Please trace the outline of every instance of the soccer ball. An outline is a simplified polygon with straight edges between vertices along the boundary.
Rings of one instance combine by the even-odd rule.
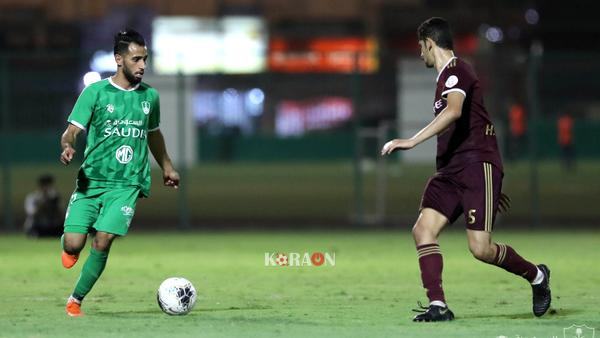
[[[163,281],[158,288],[157,297],[158,304],[162,311],[170,315],[184,315],[190,312],[193,308],[195,304],[197,295],[195,288],[189,280],[179,277],[172,277]]]

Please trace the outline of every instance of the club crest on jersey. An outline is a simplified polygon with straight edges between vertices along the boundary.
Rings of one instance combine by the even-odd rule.
[[[117,149],[115,156],[119,163],[123,164],[127,164],[128,163],[132,160],[133,154],[133,150],[130,146],[126,145],[123,145]]]
[[[133,216],[134,212],[134,209],[132,207],[128,206],[123,206],[121,209],[122,214],[127,217],[129,217]]]
[[[144,113],[144,114],[148,115],[150,113],[150,109],[151,107],[150,102],[146,101],[142,101],[141,103],[142,109]]]
[[[115,107],[114,106],[113,104],[107,104],[106,106],[106,110],[110,113],[114,112]]]
[[[458,82],[458,80],[457,76],[453,75],[452,75],[446,80],[445,85],[447,88],[451,88],[455,86]]]

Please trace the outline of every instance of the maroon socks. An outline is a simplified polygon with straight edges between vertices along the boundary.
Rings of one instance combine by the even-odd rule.
[[[436,301],[440,301],[445,303],[444,293],[442,287],[442,280],[443,260],[441,252],[438,244],[427,244],[423,245],[417,246],[417,251],[423,286],[427,291],[427,296],[431,302]]]
[[[512,273],[520,276],[532,283],[538,274],[538,268],[532,263],[523,258],[511,247],[505,244],[495,243],[497,247],[497,252],[493,263],[492,264],[502,268]]]
[[[442,284],[443,258],[438,244],[427,244],[417,246],[417,251],[423,286],[427,291],[427,296],[430,302],[439,301],[445,303],[445,299]],[[505,244],[496,243],[497,249],[496,255],[492,264],[502,268],[514,274],[521,276],[531,283],[535,283],[541,281],[538,275],[538,268],[532,263],[523,258],[511,247]]]

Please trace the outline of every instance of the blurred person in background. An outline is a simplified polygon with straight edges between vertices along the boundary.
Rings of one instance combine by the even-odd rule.
[[[533,314],[540,317],[550,308],[551,294],[549,286],[550,271],[543,263],[537,266],[519,255],[510,245],[492,242],[492,229],[497,210],[508,210],[509,198],[501,193],[503,169],[494,127],[484,106],[482,89],[472,66],[454,55],[452,34],[448,22],[441,18],[434,17],[427,20],[419,26],[417,35],[423,61],[428,68],[435,68],[438,73],[433,109],[435,118],[430,123],[409,139],[395,139],[386,143],[381,151],[382,156],[397,150],[408,150],[437,135],[437,172],[429,179],[422,197],[420,212],[412,231],[417,251],[422,282],[430,302],[426,307],[419,305],[414,321],[423,322],[450,321],[454,319],[454,315],[447,305],[442,284],[443,257],[437,240],[445,225],[453,223],[463,214],[466,222],[468,245],[473,256],[480,261],[500,267],[526,280],[531,284],[533,296]]]
[[[526,130],[526,116],[524,107],[520,103],[515,103],[510,106],[509,112],[509,128],[510,132],[509,147],[508,156],[512,159],[518,159],[520,155],[520,151],[523,147]]]
[[[26,215],[24,226],[25,233],[29,236],[36,237],[59,237],[63,231],[63,210],[61,210],[59,194],[54,186],[54,176],[46,174],[38,177],[38,188],[26,196],[24,204]]]
[[[90,252],[72,293],[67,300],[66,311],[69,316],[82,316],[81,304],[104,270],[111,246],[115,238],[126,235],[135,212],[137,198],[148,197],[151,184],[150,165],[148,154],[149,148],[163,172],[163,181],[166,186],[178,188],[179,177],[167,152],[163,136],[159,128],[160,120],[160,107],[158,91],[141,81],[145,71],[148,54],[144,38],[135,30],[127,30],[114,35],[114,56],[117,66],[116,74],[106,79],[91,84],[82,91],[68,119],[68,126],[61,138],[62,152],[59,159],[67,166],[75,156],[74,146],[77,135],[82,131],[86,131],[87,143],[82,164],[78,173],[76,188],[70,199],[65,218],[62,246],[62,265],[68,269],[75,265],[86,242],[88,234],[94,234]]]
[[[559,145],[561,149],[561,157],[564,169],[571,171],[575,169],[575,157],[574,150],[573,131],[574,121],[571,115],[567,113],[560,115],[557,121],[558,141]]]

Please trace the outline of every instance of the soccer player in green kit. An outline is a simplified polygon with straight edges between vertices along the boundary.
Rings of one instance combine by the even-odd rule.
[[[74,145],[77,135],[83,130],[87,132],[87,143],[82,164],[78,174],[76,188],[69,201],[64,226],[62,263],[65,268],[71,268],[77,261],[89,233],[94,234],[90,254],[84,265],[73,292],[67,301],[66,311],[69,316],[82,316],[81,303],[104,270],[112,242],[116,237],[126,235],[139,197],[148,197],[151,181],[148,147],[162,169],[164,185],[178,188],[179,175],[175,169],[167,152],[163,136],[159,128],[160,116],[159,96],[156,90],[142,82],[148,54],[144,39],[139,33],[132,29],[115,34],[114,45],[114,54],[118,69],[115,75],[90,85],[82,91],[68,119],[69,124],[61,139],[62,152],[59,159],[67,166],[75,155]]]

